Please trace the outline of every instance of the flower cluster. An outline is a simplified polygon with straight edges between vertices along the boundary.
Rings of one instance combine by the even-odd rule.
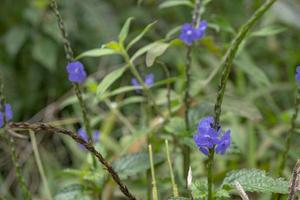
[[[300,64],[298,67],[297,65],[296,72],[295,78],[297,82],[300,82]]]
[[[206,28],[207,28],[207,23],[205,20],[201,20],[199,25],[198,27],[194,27],[193,25],[189,23],[184,23],[186,24],[182,25],[180,34],[179,38],[186,44],[190,46],[195,41],[199,40],[204,36]]]
[[[10,104],[5,104],[5,109],[4,107],[5,113],[5,117],[7,121],[9,121],[13,118],[13,114],[12,109]],[[4,113],[0,112],[0,129],[4,124]]]
[[[154,81],[154,76],[151,72],[149,75],[148,73],[145,77],[145,80],[144,81],[146,86],[151,87],[153,85]],[[141,93],[141,89],[140,89],[141,87],[138,81],[136,80],[138,79],[132,78],[131,81],[132,85],[135,86],[136,90],[137,93]]]
[[[78,61],[74,61],[74,62],[69,63],[66,68],[68,73],[68,77],[69,81],[73,82],[74,83],[81,83],[85,80],[87,75],[86,74],[84,67],[82,63]]]
[[[79,136],[81,136],[84,140],[84,141],[88,142],[88,136],[86,132],[83,128],[80,128],[77,132]],[[99,141],[100,132],[98,131],[94,131],[92,137],[93,144],[94,143],[98,143]],[[81,148],[83,148],[83,145],[80,145]]]
[[[220,154],[224,155],[226,151],[230,146],[231,140],[230,134],[230,130],[225,131],[225,132],[222,136],[222,131],[220,126],[217,131],[213,128],[214,118],[210,116],[200,120],[198,127],[197,133],[193,137],[196,144],[201,152],[208,156],[209,152],[209,149],[213,149],[215,148],[216,153],[220,153]]]

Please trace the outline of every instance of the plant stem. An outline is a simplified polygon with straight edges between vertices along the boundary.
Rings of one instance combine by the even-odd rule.
[[[35,135],[33,131],[31,130],[29,130],[30,136],[31,141],[34,154],[35,158],[38,168],[40,175],[44,185],[47,197],[50,200],[52,200],[52,198],[48,183],[45,173],[40,156],[37,144]]]
[[[214,126],[216,129],[219,125],[220,118],[221,112],[221,107],[226,87],[226,85],[232,66],[233,61],[235,57],[239,47],[241,43],[245,38],[250,29],[254,26],[254,25],[263,15],[276,1],[277,0],[266,0],[265,3],[260,6],[247,22],[243,25],[242,26],[232,42],[223,59],[221,66],[224,65],[224,67],[218,91],[217,98],[214,109],[215,113],[215,117]]]
[[[291,126],[288,132],[285,142],[284,150],[283,151],[280,158],[276,175],[280,177],[283,176],[283,173],[285,165],[287,160],[288,154],[290,148],[292,136],[294,134],[296,127],[296,120],[299,112],[300,102],[300,88],[298,88],[297,92],[297,96],[294,107],[294,113],[291,120]],[[282,194],[273,194],[272,197],[272,199],[280,200],[282,196]]]
[[[283,171],[286,163],[288,153],[290,148],[292,136],[295,131],[296,125],[296,120],[299,112],[300,102],[300,88],[298,88],[296,101],[295,102],[294,109],[294,113],[291,120],[291,126],[289,130],[285,141],[285,145],[284,150],[282,153],[279,165],[277,174],[278,176],[282,176],[283,175]]]
[[[51,0],[51,6],[57,18],[59,28],[63,39],[65,54],[66,54],[66,58],[69,63],[74,61],[74,54],[69,41],[68,38],[67,32],[66,32],[64,24],[57,5],[56,0]],[[92,143],[92,133],[90,125],[90,123],[87,112],[87,109],[82,96],[83,96],[79,84],[75,83],[73,83],[73,86],[81,109],[83,120],[84,125],[88,136],[89,136],[89,139]]]
[[[156,183],[155,174],[154,165],[152,152],[152,148],[151,144],[148,145],[149,155],[151,169],[152,183],[152,199],[154,200],[158,200],[158,196]]]
[[[207,179],[208,185],[208,200],[212,200],[213,198],[213,174],[212,174],[214,158],[214,148],[209,150],[209,154],[207,167],[208,173]]]
[[[24,199],[29,200],[33,199],[32,198],[32,197],[22,175],[21,174],[21,170],[18,162],[17,157],[15,146],[16,146],[14,139],[11,135],[8,135],[8,140],[11,152],[11,156],[14,167],[15,167],[17,179],[22,191]],[[3,114],[3,126],[5,129],[6,132],[7,119],[6,118],[5,109],[6,99],[4,93],[4,86],[2,78],[2,74],[0,74],[0,111],[5,114]]]
[[[184,96],[185,114],[185,121],[186,131],[189,136],[190,133],[189,111],[190,109],[190,97],[191,77],[191,67],[192,57],[191,52],[192,54],[192,46],[188,46],[187,51],[186,57],[185,78],[185,92]],[[188,173],[190,165],[190,149],[188,146],[184,145],[182,150],[183,156],[183,172],[184,180],[187,180]],[[200,12],[199,14],[200,6],[200,0],[196,0],[194,10],[193,12],[192,23],[194,27],[198,27],[198,23],[200,19]],[[187,181],[186,183],[186,189],[187,187]]]
[[[170,157],[169,147],[168,142],[168,140],[165,140],[166,152],[168,165],[169,167],[170,175],[172,184],[173,194],[174,197],[178,197],[178,190],[177,185],[175,181],[173,169],[172,164]]]
[[[126,185],[124,185],[116,171],[113,168],[106,160],[102,155],[101,153],[96,150],[92,143],[88,142],[87,142],[80,136],[78,134],[66,129],[62,128],[55,127],[45,123],[39,123],[31,124],[24,122],[20,122],[18,123],[9,123],[9,128],[14,129],[18,129],[31,130],[35,132],[38,132],[42,130],[51,133],[61,133],[70,137],[76,142],[79,144],[83,145],[91,154],[95,156],[98,160],[110,174],[111,175],[113,179],[119,187],[121,191],[128,199],[132,200],[136,200],[135,196],[129,192],[129,191]]]

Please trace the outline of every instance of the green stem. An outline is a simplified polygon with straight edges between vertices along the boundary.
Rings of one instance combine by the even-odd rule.
[[[173,194],[174,197],[178,197],[178,190],[177,185],[175,181],[173,169],[172,164],[170,157],[169,147],[168,142],[168,140],[165,140],[166,152],[168,165],[169,167],[170,175],[172,184]]]
[[[66,57],[69,63],[74,61],[74,54],[70,43],[68,39],[68,37],[62,18],[58,9],[57,3],[55,0],[51,0],[51,6],[56,17],[57,18],[58,26],[60,30],[63,40],[63,41]],[[73,83],[73,86],[80,106],[83,119],[83,123],[86,131],[89,138],[89,142],[93,143],[92,138],[92,133],[90,125],[90,121],[88,117],[87,110],[87,108],[84,102],[82,92],[78,83]],[[94,157],[93,156],[93,160],[94,168],[96,165],[96,161]]]
[[[235,57],[239,47],[241,43],[245,38],[250,29],[254,26],[254,25],[263,15],[276,1],[277,0],[266,0],[264,4],[260,6],[247,22],[241,27],[238,33],[232,42],[223,59],[223,61],[221,65],[225,65],[223,70],[218,92],[214,110],[215,110],[215,118],[214,127],[216,128],[218,127],[221,113],[221,107],[226,87],[226,85],[232,66],[233,61]]]
[[[45,173],[40,156],[37,144],[35,135],[33,131],[31,130],[29,130],[30,136],[31,141],[34,154],[35,158],[38,168],[42,181],[44,185],[47,197],[50,200],[52,200],[52,198],[48,183]]]
[[[33,199],[32,198],[28,188],[27,187],[23,177],[21,174],[21,169],[18,162],[17,157],[15,146],[16,146],[14,139],[11,135],[8,135],[8,140],[11,152],[11,156],[14,167],[15,167],[17,179],[22,191],[24,199],[29,200]],[[7,131],[6,129],[7,121],[6,117],[5,110],[6,99],[4,93],[4,86],[2,78],[2,74],[0,74],[0,111],[5,114],[3,114],[3,126],[5,129],[5,131]]]
[[[151,168],[152,184],[152,199],[154,200],[158,200],[158,195],[156,183],[155,174],[154,165],[152,151],[152,147],[151,145],[152,144],[148,145],[149,153],[150,164]]]
[[[208,200],[212,200],[213,198],[213,174],[212,174],[214,158],[214,148],[213,148],[209,150],[209,154],[207,168],[208,174],[207,178],[208,186]]]

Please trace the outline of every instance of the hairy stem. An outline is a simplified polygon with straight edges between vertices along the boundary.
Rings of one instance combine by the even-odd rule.
[[[268,0],[263,4],[261,5],[246,23],[242,26],[232,42],[224,57],[221,65],[224,65],[224,67],[218,91],[217,98],[214,109],[215,115],[214,127],[217,128],[219,125],[220,118],[221,112],[221,108],[228,78],[231,70],[233,61],[235,57],[239,47],[241,43],[245,38],[248,32],[263,15],[276,1],[277,0]]]
[[[121,180],[117,173],[113,168],[97,150],[96,150],[91,142],[87,142],[80,136],[78,134],[66,129],[60,128],[55,127],[45,123],[39,123],[31,124],[23,122],[19,122],[21,123],[9,123],[9,128],[14,129],[20,129],[31,130],[37,133],[38,132],[42,130],[45,131],[52,133],[61,133],[65,135],[70,136],[73,140],[79,144],[83,145],[91,154],[95,156],[98,160],[110,174],[111,175],[113,179],[119,187],[121,191],[128,199],[132,200],[136,200],[135,196],[129,192],[128,188],[124,184]]]
[[[14,167],[15,167],[17,179],[22,191],[24,199],[27,200],[31,200],[32,198],[31,194],[29,191],[28,187],[27,187],[23,177],[21,174],[21,169],[18,162],[17,157],[17,155],[15,147],[16,145],[14,139],[11,135],[8,135],[8,141],[10,148],[11,152],[11,156]],[[6,99],[4,93],[4,86],[2,78],[2,74],[0,74],[0,110],[3,114],[3,127],[6,127],[7,123],[6,115],[5,113],[5,109]]]
[[[299,112],[300,102],[300,89],[299,87],[297,94],[297,96],[296,101],[294,107],[294,113],[291,120],[291,126],[288,132],[285,142],[284,150],[282,153],[278,169],[278,176],[282,176],[283,175],[283,171],[286,163],[288,153],[290,148],[292,136],[295,131],[296,125],[296,120]]]
[[[208,186],[208,200],[212,200],[213,198],[213,174],[212,174],[214,159],[214,148],[209,150],[209,154],[207,168],[208,174],[207,178]]]
[[[64,48],[66,56],[66,58],[69,63],[74,61],[74,54],[69,41],[68,38],[67,32],[66,32],[64,24],[57,5],[56,0],[51,0],[51,6],[53,10],[53,11],[57,18],[58,26],[60,30],[63,40]],[[90,125],[90,121],[88,117],[87,110],[86,106],[83,100],[82,93],[79,84],[75,83],[73,83],[73,85],[81,110],[83,118],[83,121],[87,134],[89,137],[90,142],[92,142],[92,133]]]

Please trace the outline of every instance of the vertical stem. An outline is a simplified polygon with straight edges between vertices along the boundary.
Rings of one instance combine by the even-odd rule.
[[[33,131],[31,130],[29,130],[30,136],[31,141],[34,154],[35,158],[38,168],[42,181],[44,185],[47,197],[50,200],[52,200],[52,198],[48,183],[45,173],[40,156],[37,144],[35,135]]]
[[[214,148],[209,150],[209,154],[207,167],[208,173],[207,179],[208,183],[208,200],[212,200],[213,198],[213,174],[212,174],[214,158]]]
[[[16,146],[14,139],[11,135],[8,135],[8,139],[11,152],[11,156],[14,167],[15,167],[17,179],[22,191],[24,199],[29,200],[33,199],[32,198],[28,188],[27,187],[23,177],[21,174],[21,170],[18,162],[17,157],[15,146]],[[3,114],[3,127],[6,127],[7,122],[5,110],[6,99],[4,93],[4,86],[2,78],[2,74],[0,74],[0,112],[4,113]]]
[[[53,11],[57,18],[58,26],[60,30],[63,40],[64,47],[67,61],[69,62],[73,62],[74,60],[74,54],[70,43],[68,39],[68,35],[65,29],[65,27],[57,5],[56,0],[51,0],[51,6],[53,10]],[[73,83],[73,84],[77,99],[78,99],[82,114],[83,118],[83,122],[87,133],[89,137],[90,142],[92,142],[92,134],[90,126],[89,119],[87,113],[87,109],[82,97],[82,92],[80,89],[80,88],[79,84],[75,83]]]
[[[192,49],[192,45],[187,48],[186,60],[185,75],[185,83],[186,81],[185,88],[184,102],[185,106],[185,121],[186,131],[189,135],[190,133],[189,111],[190,109],[190,93],[191,73],[191,69],[192,55],[191,57]],[[183,174],[185,181],[187,177],[188,176],[188,172],[190,165],[190,149],[189,147],[185,145],[182,150],[183,154]],[[196,0],[192,19],[192,23],[194,27],[197,27],[200,19],[200,12],[199,14],[200,6],[200,0]],[[186,183],[186,188],[187,186],[187,181]]]
[[[165,140],[166,152],[168,165],[169,167],[170,175],[172,184],[173,194],[174,197],[178,197],[178,190],[177,185],[175,181],[173,169],[172,164],[170,157],[169,147],[168,142],[168,140]]]
[[[294,113],[291,120],[291,126],[289,130],[285,141],[285,145],[284,150],[282,153],[278,169],[278,176],[282,176],[283,175],[283,171],[286,163],[288,153],[290,148],[292,136],[295,131],[296,125],[296,120],[299,112],[300,100],[300,88],[298,88],[296,101],[295,102],[294,109]]]
[[[150,164],[151,168],[152,184],[152,199],[154,200],[158,200],[158,196],[156,183],[155,174],[154,165],[152,152],[152,148],[151,143],[149,146],[148,144],[149,154]]]

